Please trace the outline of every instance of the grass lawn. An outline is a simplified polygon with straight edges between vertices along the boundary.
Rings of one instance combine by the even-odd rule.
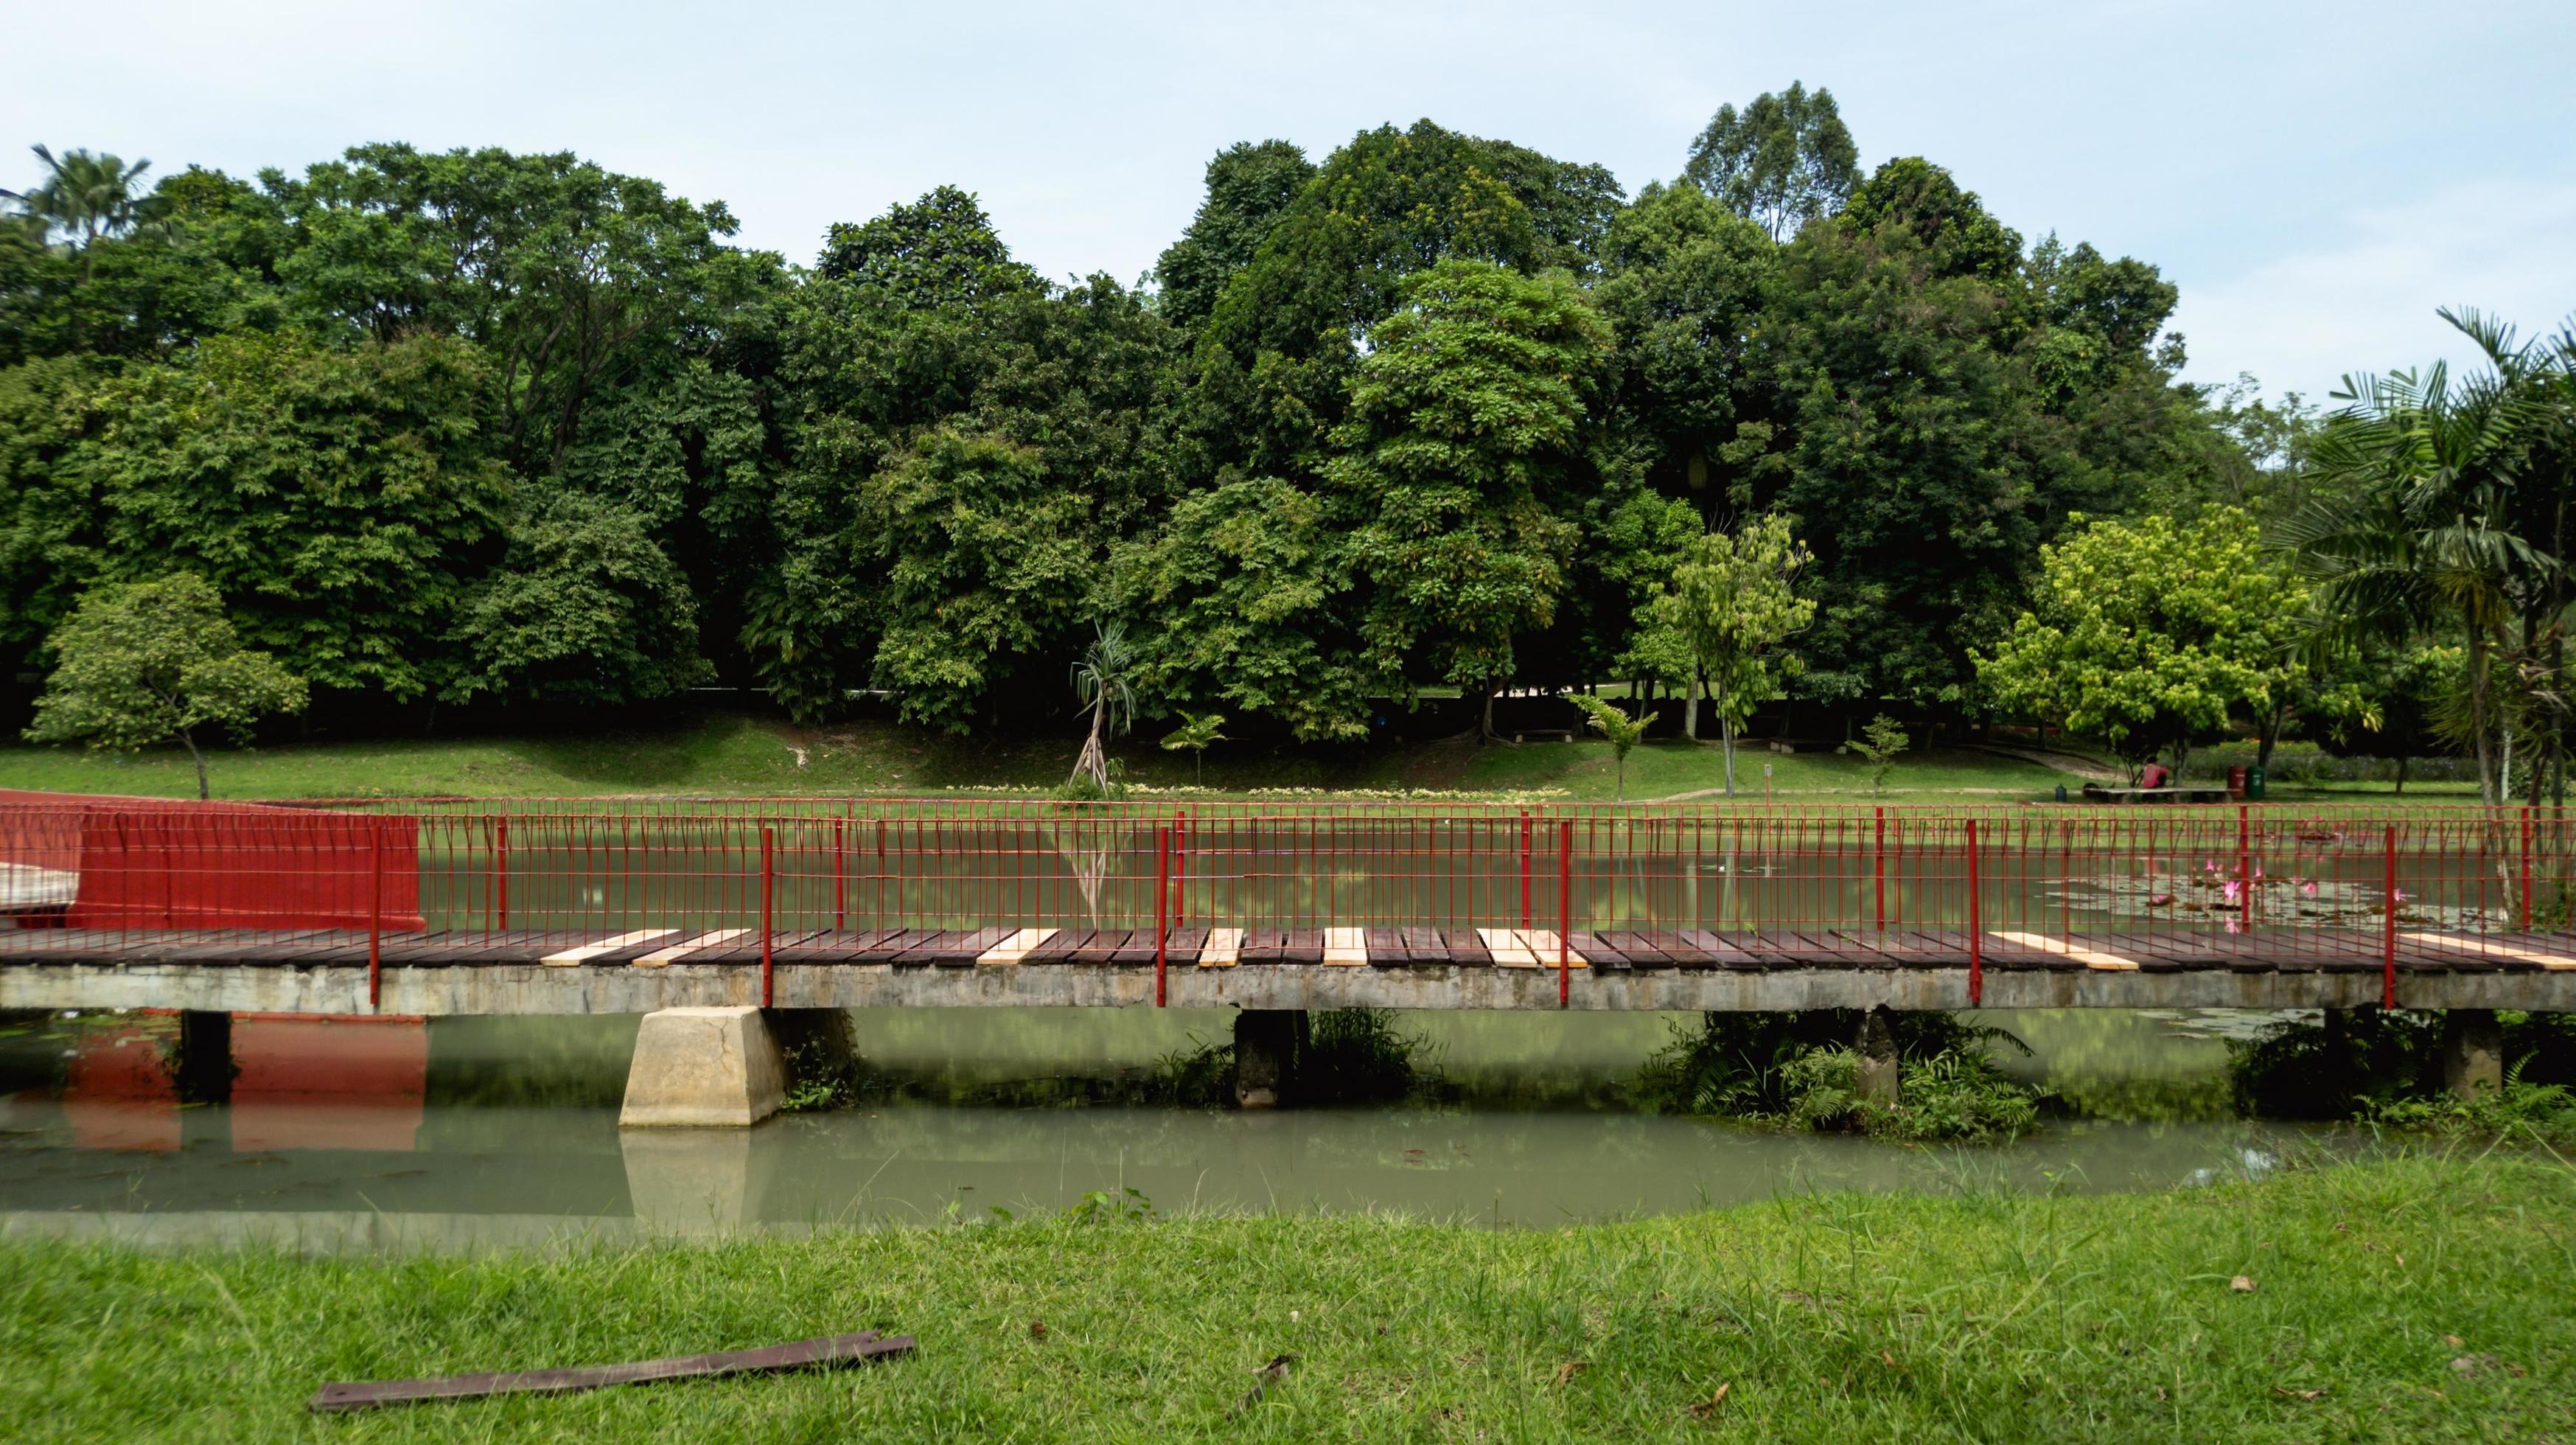
[[[658,720],[617,722],[594,733],[334,740],[212,752],[209,772],[219,797],[746,795],[885,793],[1007,786],[1044,794],[1068,775],[1078,741],[1069,722],[1061,738],[957,739],[874,721],[801,729],[772,717],[726,709],[678,709]],[[1370,791],[1421,789],[1610,800],[1618,782],[1609,745],[1596,739],[1482,747],[1454,738],[1369,749],[1214,749],[1205,762],[1204,786],[1226,793],[1285,788]],[[0,787],[165,796],[193,796],[195,777],[184,753],[172,747],[122,757],[78,748],[0,746]],[[1900,759],[1884,794],[1890,802],[2037,800],[2083,780],[2051,768],[1981,751],[1950,749]],[[1773,799],[1858,802],[1871,797],[1866,763],[1830,753],[1776,754],[1748,746],[1737,753],[1737,797],[1752,802]],[[1662,739],[1639,746],[1628,760],[1626,794],[1631,800],[1718,795],[1725,782],[1723,752],[1716,745]],[[1152,787],[1193,786],[1192,759],[1135,738],[1118,750],[1129,782]],[[2393,801],[2385,785],[2343,785],[2329,789],[2273,789],[2284,800]],[[2466,785],[2416,785],[2406,800],[2460,801]]]
[[[1525,1233],[1361,1217],[1040,1221],[517,1255],[309,1261],[265,1252],[138,1253],[118,1246],[0,1238],[0,1437],[17,1441],[388,1440],[1606,1439],[2059,1440],[2566,1439],[2576,1435],[2576,1175],[2561,1165],[2492,1158],[2391,1158],[2173,1194],[2050,1198],[1806,1195],[1719,1212]],[[321,1382],[634,1360],[875,1327],[917,1335],[913,1358],[830,1373],[692,1382],[314,1418],[303,1403]],[[1296,1361],[1247,1408],[1255,1368],[1282,1354]]]

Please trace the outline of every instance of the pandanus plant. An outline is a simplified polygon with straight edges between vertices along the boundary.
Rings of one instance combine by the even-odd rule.
[[[1086,778],[1094,793],[1105,796],[1111,789],[1103,739],[1114,734],[1123,735],[1132,724],[1135,712],[1134,673],[1138,656],[1118,623],[1102,624],[1082,656],[1071,668],[1070,678],[1079,707],[1090,711],[1089,732],[1075,764],[1071,781],[1079,786]]]

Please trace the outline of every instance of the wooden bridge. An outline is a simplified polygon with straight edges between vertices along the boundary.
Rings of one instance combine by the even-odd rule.
[[[399,1015],[645,1013],[625,1115],[630,1123],[750,1123],[775,1106],[785,1068],[772,1028],[847,1030],[845,1010],[937,1006],[1130,1006],[1235,1008],[1239,1098],[1275,1099],[1299,1016],[1321,1009],[1939,1010],[2004,1007],[2416,1008],[2450,1010],[2469,1077],[2492,1077],[2495,1009],[2576,1009],[2572,824],[2558,811],[2466,809],[2383,816],[2284,809],[1529,807],[1430,805],[960,803],[911,799],[520,804],[194,805],[0,796],[1,1009],[174,1008],[212,1040],[232,1012]]]

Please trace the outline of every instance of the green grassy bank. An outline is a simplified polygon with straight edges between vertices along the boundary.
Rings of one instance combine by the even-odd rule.
[[[241,798],[452,795],[509,796],[836,794],[1008,787],[1043,793],[1063,783],[1079,742],[1069,724],[1061,739],[955,739],[874,721],[807,729],[749,712],[681,710],[574,734],[327,740],[212,753],[210,772],[218,796]],[[1479,747],[1467,738],[1361,749],[1215,749],[1205,761],[1203,785],[1225,793],[1291,788],[1364,793],[1419,789],[1609,800],[1619,779],[1608,745],[1595,739]],[[185,753],[174,748],[121,757],[78,748],[0,746],[0,787],[173,796],[193,796],[196,779]],[[2048,767],[1978,750],[1948,749],[1904,757],[1887,780],[1886,800],[1999,802],[2041,798],[2083,780]],[[1871,796],[1868,766],[1857,757],[1744,750],[1738,754],[1738,793],[1746,800],[1858,801]],[[1724,785],[1724,758],[1718,747],[1665,739],[1639,747],[1628,760],[1626,790],[1631,799],[1712,795]],[[1202,780],[1191,759],[1138,738],[1118,750],[1129,782],[1152,787],[1192,786]],[[2283,798],[2389,799],[2386,785],[2341,785],[2329,790],[2275,790]],[[2460,801],[2464,793],[2418,784],[2406,799]]]
[[[1792,1197],[1770,1206],[1518,1233],[1367,1218],[1075,1219],[520,1256],[305,1261],[269,1253],[142,1254],[111,1246],[0,1240],[0,1439],[48,1440],[1633,1439],[2564,1439],[2576,1434],[2576,1174],[2557,1164],[2450,1156],[2385,1159],[2173,1194],[2083,1197]],[[868,1326],[917,1334],[913,1359],[830,1374],[684,1383],[316,1419],[302,1404],[321,1381],[601,1362],[746,1346]],[[1241,1406],[1256,1367],[1280,1354],[1298,1359],[1257,1405]]]

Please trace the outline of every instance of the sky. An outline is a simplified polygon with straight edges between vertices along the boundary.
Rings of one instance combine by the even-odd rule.
[[[1208,156],[1237,140],[1291,139],[1318,159],[1362,128],[1421,119],[1611,168],[1629,190],[1674,175],[1715,107],[1800,81],[1833,90],[1867,164],[1917,153],[1947,167],[2010,226],[2151,261],[2179,284],[2191,379],[2222,384],[2241,373],[2321,402],[2342,376],[2462,356],[2435,308],[2472,305],[2546,332],[2576,315],[2576,0],[2088,3],[1592,3],[679,5],[238,0],[38,6],[19,0],[0,24],[19,58],[0,94],[0,188],[32,183],[34,142],[242,173],[307,165],[365,141],[572,151],[700,200],[723,199],[742,223],[737,241],[810,263],[829,222],[863,219],[945,182],[977,192],[1016,254],[1052,276],[1139,276],[1191,219]]]

